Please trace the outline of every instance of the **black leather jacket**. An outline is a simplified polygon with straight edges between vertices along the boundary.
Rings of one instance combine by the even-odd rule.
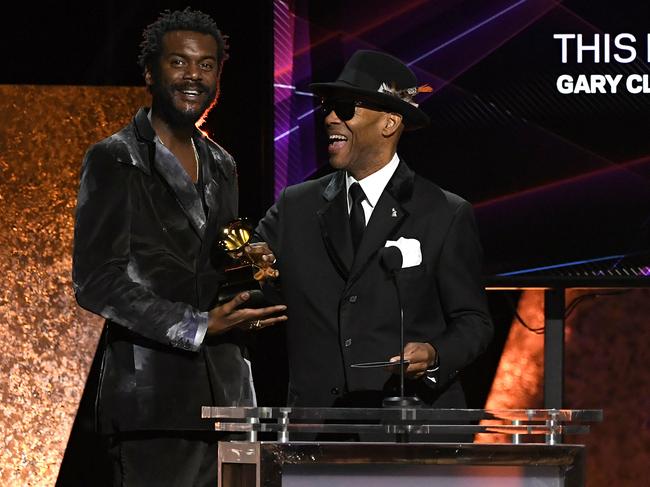
[[[84,158],[76,215],[74,243],[73,281],[77,300],[81,306],[107,319],[98,349],[100,363],[96,404],[99,426],[102,432],[136,429],[194,429],[212,426],[200,420],[200,407],[204,405],[249,405],[252,399],[248,367],[241,356],[241,336],[235,331],[213,338],[203,338],[207,322],[207,311],[215,305],[226,256],[216,249],[217,229],[237,215],[238,192],[236,166],[230,154],[197,130],[193,137],[201,163],[205,206],[195,186],[178,163],[156,138],[145,109],[141,109],[130,124],[117,133],[91,147]]]

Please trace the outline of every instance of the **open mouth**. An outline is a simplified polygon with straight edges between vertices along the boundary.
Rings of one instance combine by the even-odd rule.
[[[190,100],[194,100],[200,97],[203,92],[202,90],[191,88],[193,89],[184,88],[180,88],[176,90],[183,95],[183,97]]]
[[[338,134],[330,134],[328,138],[328,148],[329,152],[336,152],[344,147],[348,140],[345,136]]]

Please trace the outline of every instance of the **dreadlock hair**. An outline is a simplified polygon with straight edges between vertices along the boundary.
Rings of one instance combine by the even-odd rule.
[[[166,10],[161,13],[157,20],[147,26],[142,33],[143,40],[140,44],[140,53],[138,57],[138,63],[143,71],[148,66],[157,72],[158,60],[162,52],[162,42],[164,34],[173,31],[192,31],[210,35],[217,41],[217,62],[220,72],[224,61],[228,58],[227,49],[227,36],[222,35],[213,19],[203,12],[187,7],[183,10],[172,11]]]

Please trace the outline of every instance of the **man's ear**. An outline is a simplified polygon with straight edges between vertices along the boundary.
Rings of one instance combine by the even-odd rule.
[[[153,84],[153,77],[150,66],[146,66],[144,70],[144,77],[145,83],[147,87],[151,87]]]
[[[388,113],[387,115],[382,133],[385,137],[389,137],[395,134],[398,130],[401,124],[402,120],[402,115],[395,113]]]

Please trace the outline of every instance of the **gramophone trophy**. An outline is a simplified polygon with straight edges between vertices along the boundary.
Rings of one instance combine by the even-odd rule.
[[[233,261],[225,268],[226,282],[221,285],[219,293],[219,305],[232,299],[239,293],[246,291],[250,293],[250,297],[244,307],[253,308],[269,306],[260,289],[260,284],[268,278],[272,279],[278,276],[278,271],[272,267],[274,262],[269,262],[263,259],[265,244],[249,243],[253,230],[251,225],[244,219],[236,219],[224,226],[218,239],[218,245]]]

